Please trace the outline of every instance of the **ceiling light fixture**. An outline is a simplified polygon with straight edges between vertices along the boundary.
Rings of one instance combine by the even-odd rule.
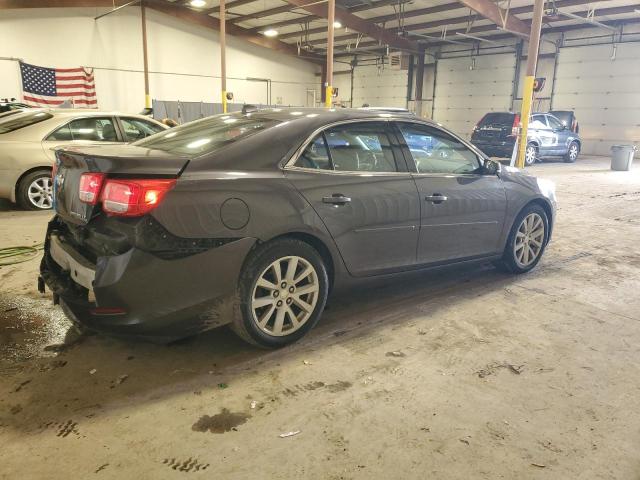
[[[340,29],[338,28],[342,28],[342,25],[340,21],[333,21],[335,22],[333,24],[334,28]]]
[[[193,7],[200,8],[205,6],[206,5],[206,1],[204,0],[191,0],[189,4]]]
[[[266,29],[268,30],[263,31],[263,35],[267,37],[274,37],[278,36],[278,31],[272,28]]]

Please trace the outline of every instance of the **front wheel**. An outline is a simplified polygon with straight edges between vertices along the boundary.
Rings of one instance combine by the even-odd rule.
[[[566,153],[564,158],[565,162],[569,163],[573,163],[577,160],[579,152],[579,147],[578,143],[574,141],[575,142],[571,142]]]
[[[537,149],[535,145],[529,144],[526,149],[525,152],[525,165],[527,166],[531,166],[535,164],[537,157]]]
[[[525,273],[534,268],[540,260],[548,241],[549,235],[549,221],[546,213],[542,207],[533,203],[522,210],[514,222],[502,258],[495,266],[512,273]]]
[[[260,246],[251,254],[243,268],[238,287],[238,303],[231,328],[243,339],[255,345],[267,348],[275,348],[287,345],[301,338],[317,323],[325,306],[328,290],[328,279],[326,267],[321,256],[312,246],[299,240],[286,238],[272,241]]]

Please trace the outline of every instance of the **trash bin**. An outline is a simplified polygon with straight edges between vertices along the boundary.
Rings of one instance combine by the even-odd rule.
[[[636,149],[635,145],[615,145],[611,147],[612,158],[611,159],[611,169],[619,171],[629,171],[632,165],[634,156]]]

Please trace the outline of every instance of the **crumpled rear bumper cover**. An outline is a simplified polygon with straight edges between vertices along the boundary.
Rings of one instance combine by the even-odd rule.
[[[46,284],[54,294],[54,301],[59,301],[68,317],[75,323],[88,329],[119,335],[129,335],[164,341],[192,335],[230,322],[233,314],[237,283],[244,260],[255,242],[255,238],[243,238],[203,252],[183,258],[168,260],[161,259],[149,253],[133,248],[120,255],[96,258],[93,293],[75,282],[68,271],[59,265],[50,255],[51,221],[49,228],[40,270],[39,289]],[[109,313],[121,308],[124,312]]]

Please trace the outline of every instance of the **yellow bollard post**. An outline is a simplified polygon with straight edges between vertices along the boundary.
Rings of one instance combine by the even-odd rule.
[[[531,109],[533,93],[534,77],[532,76],[527,76],[524,80],[522,100],[521,117],[521,124],[519,148],[516,166],[519,168],[524,168],[527,143],[527,135],[529,120],[531,113]]]

